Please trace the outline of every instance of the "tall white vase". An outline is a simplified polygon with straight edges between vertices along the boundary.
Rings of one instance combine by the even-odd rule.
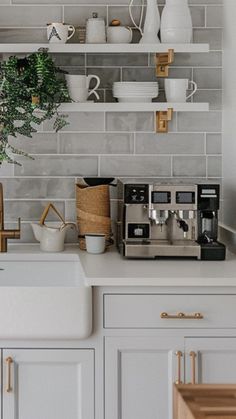
[[[190,43],[192,40],[193,27],[192,26],[192,20],[187,0],[166,0],[166,4],[163,11],[162,15],[161,24],[161,39],[162,43]]]
[[[142,37],[140,41],[140,43],[147,44],[153,44],[160,43],[160,41],[158,37],[158,33],[160,29],[160,15],[157,3],[157,0],[147,0],[147,6],[145,22]]]

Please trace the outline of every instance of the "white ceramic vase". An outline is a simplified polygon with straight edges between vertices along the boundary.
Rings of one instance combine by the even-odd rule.
[[[160,43],[160,41],[158,37],[158,33],[160,29],[160,15],[157,3],[157,0],[147,0],[147,5],[146,16],[143,31],[142,37],[140,41],[140,43],[147,44],[153,44]]]
[[[193,27],[192,26],[192,20],[187,0],[166,0],[166,4],[163,11],[161,21],[161,39],[162,43],[190,43],[192,40]]]

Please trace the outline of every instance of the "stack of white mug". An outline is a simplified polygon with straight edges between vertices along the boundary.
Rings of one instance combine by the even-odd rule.
[[[69,93],[71,99],[75,102],[87,102],[89,97],[90,97],[93,93],[98,101],[100,98],[96,90],[97,90],[100,84],[100,79],[98,76],[94,75],[84,76],[86,75],[72,75],[68,74],[67,76],[66,74],[66,80]],[[93,89],[89,90],[90,82],[91,84],[92,79],[94,79],[97,81],[96,85]]]

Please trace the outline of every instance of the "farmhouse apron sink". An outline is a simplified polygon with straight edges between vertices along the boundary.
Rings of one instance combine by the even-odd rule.
[[[1,256],[0,263],[0,339],[83,339],[91,335],[92,323],[92,294],[91,287],[86,286],[84,275],[80,263],[79,257],[75,254],[33,255],[22,255],[18,258],[8,260],[7,256]]]

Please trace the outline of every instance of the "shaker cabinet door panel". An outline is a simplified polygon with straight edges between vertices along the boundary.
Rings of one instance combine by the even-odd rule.
[[[18,350],[3,350],[3,419],[10,419],[94,419],[94,350]]]
[[[203,384],[235,384],[236,380],[236,338],[227,337],[217,338],[212,338],[209,337],[205,338],[187,338],[185,342],[186,377],[186,383],[191,382],[192,380],[193,361],[191,359],[190,353],[193,352],[196,354],[195,364],[196,372],[196,383]]]
[[[172,418],[172,391],[173,383],[177,378],[177,371],[176,352],[181,350],[183,346],[183,340],[178,338],[134,337],[106,337],[105,358],[105,419],[144,419],[142,418],[154,419]],[[183,373],[183,358],[181,358],[181,365]]]

